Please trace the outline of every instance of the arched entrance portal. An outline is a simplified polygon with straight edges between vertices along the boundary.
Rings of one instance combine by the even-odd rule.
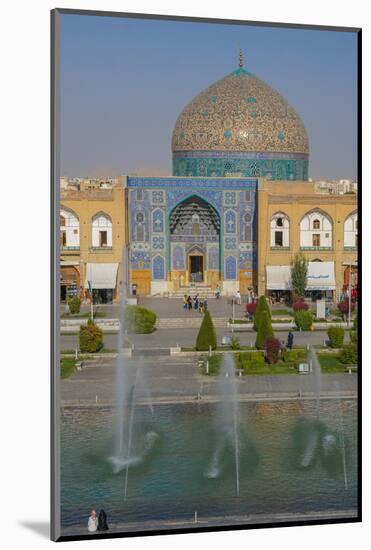
[[[176,206],[170,214],[169,219],[170,247],[171,247],[170,260],[171,279],[178,282],[178,286],[194,283],[205,283],[213,287],[220,279],[220,216],[214,207],[197,195],[192,195]]]

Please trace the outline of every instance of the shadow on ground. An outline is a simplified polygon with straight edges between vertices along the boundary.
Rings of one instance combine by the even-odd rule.
[[[36,522],[28,521],[22,521],[18,523],[20,524],[19,525],[25,528],[30,530],[39,535],[43,538],[45,538],[49,539],[50,537],[50,523],[48,522],[40,522],[34,521]]]

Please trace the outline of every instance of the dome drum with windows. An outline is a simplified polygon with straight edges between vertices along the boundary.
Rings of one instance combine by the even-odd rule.
[[[239,68],[230,74],[214,83],[194,98],[183,110],[177,119],[172,138],[173,164],[173,174],[179,176],[261,177],[274,180],[307,180],[309,152],[308,138],[303,122],[296,112],[276,90],[243,68],[241,52]]]

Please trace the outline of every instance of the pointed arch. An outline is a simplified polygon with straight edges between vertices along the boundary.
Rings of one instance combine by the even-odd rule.
[[[352,249],[358,247],[358,211],[354,210],[345,218],[344,223],[344,248]]]
[[[270,221],[270,244],[271,248],[290,248],[290,220],[288,215],[282,211],[278,211],[271,216]]]
[[[60,245],[62,249],[79,248],[80,244],[80,230],[79,226],[80,224],[79,219],[76,213],[71,209],[61,204],[60,211]]]
[[[315,208],[305,213],[300,222],[300,247],[303,249],[331,249],[333,245],[333,221],[331,216],[325,211],[319,208]]]
[[[108,248],[112,247],[112,221],[111,217],[103,211],[99,211],[92,216],[92,223],[91,227],[92,235],[92,247],[97,248]]]

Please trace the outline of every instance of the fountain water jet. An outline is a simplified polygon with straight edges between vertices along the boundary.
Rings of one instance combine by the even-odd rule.
[[[151,430],[142,435],[142,447],[140,452],[136,449],[139,437],[137,437],[134,421],[137,398],[142,394],[146,396],[152,418],[154,413],[150,392],[145,384],[140,361],[127,357],[124,347],[125,340],[127,340],[127,334],[125,318],[126,302],[126,295],[122,292],[120,312],[120,328],[118,338],[118,354],[116,366],[116,418],[114,455],[107,458],[113,467],[113,473],[118,473],[125,469],[124,480],[124,501],[127,497],[128,488],[129,467],[140,464],[148,454],[158,438],[157,433]]]
[[[209,465],[205,472],[206,477],[213,478],[217,477],[221,471],[220,461],[224,450],[229,440],[232,442],[234,453],[235,477],[235,486],[236,496],[239,496],[240,490],[240,460],[239,405],[237,385],[235,374],[234,362],[234,358],[232,354],[224,354],[218,380],[220,400],[218,404],[218,412],[217,419],[219,423],[218,428],[222,430],[221,438],[218,443],[214,451]]]

